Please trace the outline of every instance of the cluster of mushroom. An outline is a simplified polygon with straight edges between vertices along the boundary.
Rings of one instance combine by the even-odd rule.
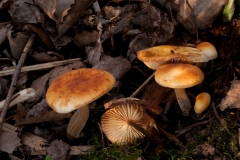
[[[138,51],[137,58],[145,63],[150,69],[156,70],[155,75],[155,79],[158,84],[165,87],[173,88],[175,92],[178,103],[184,115],[188,115],[190,110],[192,106],[188,97],[186,93],[185,88],[189,88],[201,84],[204,79],[204,74],[198,66],[202,66],[202,64],[206,63],[211,60],[217,58],[217,52],[215,47],[211,43],[207,42],[201,42],[196,48],[179,46],[167,45],[156,46],[154,47]],[[207,98],[203,100],[207,101],[202,103],[206,105],[199,105],[200,103],[200,98],[197,98],[195,108],[195,112],[197,109],[197,114],[204,110],[198,108],[206,108],[210,103],[210,96],[204,96],[208,93],[202,95]],[[168,63],[176,61],[179,63]]]

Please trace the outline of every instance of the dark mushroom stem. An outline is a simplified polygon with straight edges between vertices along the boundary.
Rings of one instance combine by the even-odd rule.
[[[163,142],[158,138],[143,128],[135,123],[129,120],[126,122],[131,126],[139,131],[143,134],[151,141],[154,143],[158,143],[156,144],[163,146]]]

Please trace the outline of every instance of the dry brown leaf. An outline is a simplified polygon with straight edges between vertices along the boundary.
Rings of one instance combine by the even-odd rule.
[[[82,33],[79,33],[74,36],[74,44],[79,47],[82,47],[88,45],[92,43],[96,43],[98,38],[99,38],[99,34],[98,32],[94,30],[91,32],[84,30],[83,29]]]
[[[73,26],[73,25],[77,20],[79,17],[83,15],[87,7],[91,5],[95,0],[77,0],[79,1],[75,1],[74,5],[72,5],[70,10],[69,10],[67,15],[64,18],[62,23],[58,24],[57,23],[56,29],[57,27],[57,35],[53,35],[52,39],[53,39],[54,42],[64,34],[69,28]]]
[[[0,150],[6,152],[10,154],[12,154],[12,153],[16,147],[20,146],[21,145],[20,142],[20,138],[19,140],[18,133],[16,132],[1,132],[0,141]]]
[[[52,56],[44,52],[37,52],[35,51],[34,53],[30,55],[30,56],[36,60],[36,61],[41,62],[48,62],[57,61],[60,59],[56,56]]]
[[[143,49],[149,48],[151,44],[151,40],[147,35],[148,34],[144,33],[138,35],[130,42],[129,47],[127,54],[128,58],[129,56],[129,61],[132,62],[136,57],[136,52]]]
[[[44,22],[44,17],[42,13],[39,8],[34,5],[34,1],[32,0],[13,0],[12,4],[10,6],[9,12],[12,18],[15,22],[20,23],[31,23]]]
[[[120,20],[119,21],[116,26],[111,27],[109,30],[107,30],[102,34],[101,39],[104,40],[109,38],[113,35],[119,33],[126,34],[129,30],[133,29],[133,23],[132,25],[131,21],[133,17],[133,11],[129,12],[126,12],[128,13],[124,14],[123,18]]]
[[[7,38],[7,32],[11,25],[1,25],[0,28],[0,46]]]
[[[33,81],[30,87],[34,89],[37,95],[36,97],[32,98],[29,99],[28,102],[32,102],[42,97],[46,91],[46,85],[48,80],[51,73],[52,72],[50,72],[46,74],[37,78],[37,79]]]
[[[73,0],[48,0],[50,1],[42,0],[35,0],[35,2],[49,17],[57,23],[63,22],[64,15],[65,16],[66,16],[69,9],[71,9],[71,5],[74,4],[75,1]]]
[[[70,147],[69,145],[61,140],[59,140],[55,139],[55,140],[51,142],[49,147],[47,147],[47,155],[51,157],[54,160],[65,160],[68,154]]]
[[[13,57],[13,58],[18,59],[20,58],[22,52],[24,47],[25,47],[26,43],[27,42],[29,38],[29,34],[24,32],[18,32],[15,34],[11,33],[14,31],[10,30],[7,33],[8,40],[10,45],[11,53]]]
[[[226,97],[223,98],[218,106],[219,106],[221,111],[223,111],[228,108],[238,108],[239,110],[240,106],[239,100],[240,86],[240,80],[235,80],[231,85],[231,86],[228,92],[227,93]]]
[[[97,43],[93,45],[89,45],[85,47],[85,51],[86,49],[88,63],[92,65],[93,66],[97,64],[98,63],[99,63],[102,50],[102,45],[98,43]]]
[[[27,24],[28,27],[32,29],[31,30],[35,32],[40,37],[44,44],[46,44],[50,50],[53,50],[54,49],[54,45],[49,36],[42,27],[32,24]]]
[[[33,106],[33,107],[27,114],[25,119],[26,119],[32,116],[36,116],[35,117],[39,114],[41,114],[47,111],[48,107],[48,105],[46,101],[46,99],[42,99],[42,101]]]
[[[116,79],[118,79],[122,78],[122,76],[130,70],[131,66],[130,62],[125,58],[121,56],[120,56],[113,58],[110,56],[105,55],[105,56],[102,57],[100,62],[93,66],[93,68],[96,68],[101,69],[107,71],[113,75]]]
[[[196,28],[203,29],[211,27],[213,22],[221,12],[224,6],[227,2],[227,0],[187,0],[182,0],[180,10],[177,15],[176,18],[188,31],[192,34],[196,33]],[[189,5],[188,6],[187,1],[189,2]]]
[[[8,92],[10,84],[10,81],[4,78],[0,77],[0,94],[2,97],[3,100],[6,96]]]
[[[64,35],[62,36],[54,42],[54,44],[57,50],[62,49],[60,48],[68,44],[69,42],[70,44],[73,40],[73,37],[71,36]]]

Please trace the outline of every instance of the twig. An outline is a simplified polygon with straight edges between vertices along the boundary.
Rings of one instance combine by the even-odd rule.
[[[2,129],[2,128],[4,120],[4,119],[6,115],[7,110],[12,98],[12,96],[15,90],[17,82],[21,69],[21,68],[23,65],[25,61],[27,55],[33,43],[35,35],[32,33],[24,48],[20,58],[19,60],[16,68],[13,75],[11,84],[7,95],[5,103],[4,103],[0,117],[0,134]]]
[[[147,84],[153,79],[155,72],[143,83],[143,84],[138,87],[138,89],[129,97],[135,97]]]
[[[218,120],[221,124],[222,123],[222,119],[218,114],[216,110],[214,102],[213,104],[212,102],[211,106],[213,110],[215,116]]]
[[[82,59],[80,58],[73,58],[75,59],[71,59],[59,61],[52,62],[41,64],[33,65],[29,66],[25,66],[21,68],[21,72],[33,71],[38,70],[46,69],[59,66],[68,64],[79,61]],[[0,71],[0,77],[3,76],[5,76],[10,75],[14,73],[15,69],[10,69],[6,70]]]
[[[181,131],[175,131],[178,132],[174,135],[177,137],[178,137],[183,134],[185,133],[194,127],[199,125],[203,125],[208,123],[214,119],[214,117],[208,120],[203,121],[198,123],[196,123],[185,128],[180,130]]]

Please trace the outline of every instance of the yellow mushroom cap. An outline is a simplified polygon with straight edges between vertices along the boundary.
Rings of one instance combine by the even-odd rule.
[[[115,84],[115,78],[109,73],[103,70],[96,69],[90,68],[83,68],[79,69],[73,70],[62,75],[52,82],[47,91],[46,96],[46,100],[49,106],[55,111],[59,113],[67,113],[77,109],[88,104],[97,99],[105,94],[113,88]]]
[[[185,63],[192,63],[205,62],[209,61],[208,57],[204,54],[200,50],[195,48],[182,46],[166,45],[160,45],[162,46],[157,46],[142,50],[138,51],[137,54],[137,58],[142,61],[150,68],[154,70],[156,70],[160,65],[164,64],[168,61],[174,60],[175,59]]]
[[[197,114],[201,114],[210,104],[211,100],[211,96],[206,92],[205,92],[198,94],[196,98],[196,101],[194,106],[194,110]]]
[[[208,42],[203,42],[199,44],[198,44],[196,48],[203,52],[209,59],[210,60],[217,58],[218,55],[217,52],[216,48],[210,43]]]
[[[201,83],[204,79],[204,75],[201,69],[193,65],[180,63],[176,63],[174,64],[166,64],[162,65],[156,70],[155,75],[155,79],[158,84],[165,87],[174,88],[188,88],[196,85]]]

